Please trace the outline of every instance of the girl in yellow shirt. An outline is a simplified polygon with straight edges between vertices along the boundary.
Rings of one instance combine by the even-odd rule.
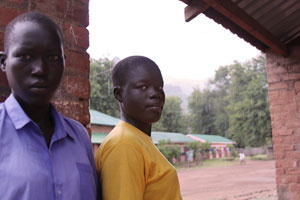
[[[109,134],[100,146],[96,154],[96,165],[100,182],[102,186],[102,194],[103,200],[181,200],[180,188],[176,170],[159,151],[152,141],[151,136],[151,130],[152,124],[160,119],[165,99],[165,95],[163,89],[163,79],[159,68],[151,59],[141,56],[131,56],[120,61],[113,69],[112,76],[114,87],[114,96],[118,100],[121,113],[121,120],[118,124]]]

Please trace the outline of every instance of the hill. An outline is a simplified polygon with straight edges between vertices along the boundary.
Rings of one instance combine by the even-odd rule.
[[[188,112],[188,97],[191,95],[195,88],[203,89],[205,86],[208,80],[193,80],[176,78],[168,77],[164,77],[164,83],[165,81],[164,89],[166,96],[176,96],[180,97],[182,101],[182,105],[181,105],[184,111],[184,112]]]

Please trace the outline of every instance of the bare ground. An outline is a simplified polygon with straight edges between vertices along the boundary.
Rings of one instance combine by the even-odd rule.
[[[243,165],[238,164],[227,166],[204,168],[194,168],[179,170],[178,174],[180,183],[183,200],[277,200],[276,186],[275,181],[275,164],[273,160],[269,161],[248,161]]]

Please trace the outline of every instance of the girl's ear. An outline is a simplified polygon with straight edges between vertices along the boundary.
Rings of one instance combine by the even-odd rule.
[[[5,72],[6,63],[5,62],[6,58],[6,54],[4,52],[0,51],[0,67],[3,72]]]
[[[116,100],[118,100],[118,102],[122,102],[122,90],[120,86],[115,86],[113,90],[113,93]]]

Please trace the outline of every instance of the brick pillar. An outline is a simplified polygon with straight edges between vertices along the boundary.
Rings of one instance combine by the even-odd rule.
[[[29,11],[38,11],[43,13],[50,17],[58,24],[62,31],[64,39],[64,45],[66,57],[66,64],[64,77],[58,90],[53,100],[54,104],[58,110],[67,116],[79,121],[86,127],[89,123],[90,119],[89,112],[89,98],[90,94],[89,71],[89,55],[86,51],[89,46],[89,34],[86,28],[89,23],[88,6],[90,0],[5,0],[0,0],[0,50],[3,50],[3,39],[5,26],[8,22],[21,13]],[[4,73],[0,72],[0,101],[4,101],[10,92],[6,78]]]
[[[288,58],[284,58],[281,56],[270,51],[266,53],[266,58],[267,72],[269,87],[270,110],[271,114],[273,140],[274,154],[276,169],[276,180],[278,196],[279,200],[300,200],[300,45],[289,48],[291,54]]]

